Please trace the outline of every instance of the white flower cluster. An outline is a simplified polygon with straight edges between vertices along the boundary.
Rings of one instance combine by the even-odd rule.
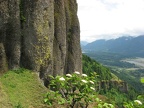
[[[65,81],[65,78],[62,77],[58,79],[61,81]]]
[[[82,74],[83,77],[87,77],[87,75],[86,74]]]
[[[81,72],[75,71],[74,73],[79,75],[80,73]]]
[[[95,88],[94,87],[90,87],[90,89],[95,90]]]
[[[111,108],[115,107],[111,104],[107,104],[111,107],[109,108]]]
[[[84,83],[87,83],[87,81],[85,80],[80,80]]]
[[[70,74],[66,74],[67,77],[72,77],[72,75]]]
[[[142,102],[139,100],[135,100],[133,101],[139,105],[142,105]]]
[[[94,82],[92,81],[88,81],[92,84],[94,84]]]
[[[80,75],[80,72],[76,71],[75,70],[74,74]],[[88,83],[88,81],[83,79],[81,81],[84,83]],[[66,74],[66,77],[72,77],[72,75],[70,74]],[[66,80],[62,77],[58,80],[64,81]],[[87,77],[87,75],[85,74],[81,74],[82,77]],[[90,89],[95,91],[95,88],[94,87],[90,87]],[[89,83],[94,84],[94,82],[90,80]]]

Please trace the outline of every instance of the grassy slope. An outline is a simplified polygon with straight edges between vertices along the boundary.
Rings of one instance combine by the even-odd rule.
[[[43,86],[42,85],[39,80],[37,75],[36,74],[24,69],[20,69],[16,71],[10,71],[5,74],[4,75],[0,77],[0,108],[3,104],[3,106],[8,106],[5,108],[16,107],[21,106],[25,108],[37,108],[44,107],[43,102],[43,97],[45,92],[46,94],[47,89]]]
[[[6,94],[3,89],[2,84],[0,81],[0,108],[11,108],[11,104],[9,102],[8,96]]]
[[[68,106],[66,105],[62,105],[54,104],[54,106],[53,107],[47,106],[43,104],[43,98],[44,94],[48,91],[40,82],[37,75],[36,74],[24,69],[19,69],[21,70],[14,71],[10,71],[5,74],[4,75],[0,77],[0,108],[65,108]],[[102,100],[105,100],[106,97],[104,96],[100,96],[99,94],[99,98]],[[93,108],[93,107],[96,103],[89,105],[89,108]]]

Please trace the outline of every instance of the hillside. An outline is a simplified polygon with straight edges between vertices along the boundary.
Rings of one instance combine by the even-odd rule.
[[[100,76],[97,77],[101,80],[108,80],[112,79],[112,75],[110,69],[102,65],[89,57],[85,55],[83,55],[83,60],[82,58],[83,62],[82,60],[83,68],[83,73],[90,75],[90,73],[95,72]]]
[[[37,74],[25,69],[18,69],[20,70],[11,71],[7,72],[7,73],[0,77],[0,108],[44,108],[47,106],[42,103],[44,103],[43,101],[44,95],[48,90],[43,86],[38,77]]]
[[[43,83],[40,79],[39,81],[38,75],[34,72],[24,69],[19,69],[17,70],[9,71],[1,76],[0,77],[0,108],[55,108],[59,107],[60,108],[64,108],[64,106],[62,105],[58,105],[55,103],[54,107],[46,106],[48,105],[44,104],[44,98],[47,92],[49,92],[49,90],[43,86]],[[100,75],[94,79],[99,82],[99,88],[96,84],[97,94],[98,92],[98,97],[106,102],[112,103],[115,105],[122,106],[123,102],[131,99],[135,99],[137,95],[136,94],[133,90],[134,89],[130,89],[128,93],[127,90],[127,86],[124,85],[127,83],[125,83],[113,74],[111,72],[108,68],[93,60],[89,57],[85,55],[83,55],[83,71],[90,76],[91,74],[92,73],[96,71],[97,75]],[[90,107],[88,108],[92,108],[94,107]],[[122,91],[125,90],[127,91]]]
[[[109,101],[113,102],[121,108],[123,104],[124,101],[129,101],[135,99],[136,99],[136,98],[138,94],[133,87],[128,84],[130,83],[124,82],[128,80],[121,80],[124,79],[120,76],[119,78],[119,72],[118,69],[114,71],[115,70],[112,70],[106,66],[105,66],[93,59],[92,59],[88,56],[83,54],[83,62],[82,60],[83,66],[83,72],[89,75],[92,75],[90,74],[96,72],[98,76],[97,77],[97,81],[99,81],[99,85],[96,86],[99,88],[99,93],[108,97]],[[128,78],[127,74],[123,74],[127,76],[124,76]],[[118,73],[118,74],[115,74],[117,73]],[[118,75],[118,76],[117,76],[115,75]]]
[[[86,55],[96,60],[100,63],[110,68],[115,75],[116,75],[121,79],[125,81],[137,90],[137,92],[142,93],[143,93],[144,86],[140,81],[143,76],[143,69],[144,71],[143,65],[144,49],[144,45],[143,40],[144,42],[144,36],[140,36],[136,37],[121,37],[116,39],[106,40],[98,40],[94,42],[88,44],[84,47],[82,48]]]
[[[128,36],[126,37],[124,36],[116,39],[104,40],[105,39],[101,40],[97,40],[91,43],[87,44],[87,45],[82,47],[83,52],[103,52],[114,53],[118,53],[123,55],[134,56],[138,56],[143,57],[144,55],[143,56],[144,52],[144,35],[140,35],[142,36],[134,37]]]

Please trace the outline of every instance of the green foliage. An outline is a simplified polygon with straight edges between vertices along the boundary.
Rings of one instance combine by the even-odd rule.
[[[136,98],[139,100],[144,104],[144,94],[140,95]],[[144,106],[144,105],[143,104],[143,106]]]
[[[90,76],[92,77],[88,77],[86,74],[82,74],[82,75],[78,72],[73,73],[75,74],[66,74],[66,76],[60,76],[52,77],[54,76],[49,76],[51,79],[49,87],[52,91],[48,92],[45,97],[44,102],[49,105],[52,106],[53,106],[54,103],[57,102],[57,104],[66,104],[70,107],[72,108],[76,107],[87,108],[89,105],[90,104],[94,102],[98,102],[99,100],[97,96],[96,89],[95,91],[96,82],[95,78],[98,76],[95,73]],[[98,104],[103,106],[106,104],[102,103],[100,103]],[[105,107],[108,108],[114,108],[112,107]],[[97,107],[100,108],[102,107]]]
[[[100,102],[96,108],[116,108],[111,104]]]
[[[144,89],[143,83],[142,82],[142,78],[141,78],[144,73],[144,69],[131,70],[118,68],[113,68],[112,73],[113,73],[119,77],[121,79],[125,81],[136,90],[137,93],[144,93],[143,89]]]
[[[141,100],[133,100],[135,101],[128,102],[124,102],[124,107],[127,108],[144,108],[144,105]]]
[[[16,108],[23,108],[21,104],[22,103],[17,103],[19,104],[14,107]]]
[[[113,103],[113,104],[118,106],[121,107],[123,106],[123,102],[125,102],[136,99],[137,95],[136,91],[131,87],[129,85],[129,89],[128,93],[125,93],[120,91],[118,86],[121,86],[119,85],[115,86],[117,85],[113,86],[109,86],[111,87],[105,89],[104,87],[101,87],[101,91],[100,89],[99,93],[108,97],[109,98],[108,100]],[[92,73],[96,71],[98,74],[99,79],[100,83],[102,81],[109,81],[110,79],[114,80],[113,79],[117,81],[117,84],[119,84],[119,81],[122,81],[117,78],[114,78],[109,69],[103,66],[99,63],[94,60],[93,60],[89,57],[85,55],[83,55],[83,69],[84,73]],[[126,72],[124,75],[125,80],[126,79],[127,81],[129,78]],[[120,73],[122,72],[116,71],[118,74],[123,75],[123,74]],[[131,74],[138,75],[138,74],[131,73]],[[113,73],[113,70],[112,71]]]
[[[127,82],[130,85],[135,89],[137,93],[144,93],[143,88],[144,90],[144,87],[142,83],[143,80],[140,78],[143,77],[144,71],[144,69],[138,67],[134,64],[126,62],[124,62],[126,58],[131,58],[134,56],[127,55],[127,56],[123,54],[118,53],[106,52],[87,52],[86,54],[92,58],[96,60],[104,65],[108,66],[111,70],[112,73],[119,77],[119,79],[120,79]]]
[[[85,55],[83,55],[82,61],[83,69],[83,73],[90,75],[91,73],[95,72],[100,76],[98,78],[101,80],[110,80],[112,78],[111,71],[110,72],[109,68],[106,67],[97,62],[89,57]]]
[[[123,93],[122,93],[116,89],[114,88],[110,89],[109,91],[107,91],[105,95],[108,97],[109,101],[110,101],[114,104],[115,104],[120,107],[124,106],[123,105],[123,102],[127,102],[129,100],[127,96],[127,94]]]
[[[141,83],[144,83],[144,77],[141,77]]]

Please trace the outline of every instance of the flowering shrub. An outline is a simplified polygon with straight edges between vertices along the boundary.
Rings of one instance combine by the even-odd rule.
[[[124,105],[124,108],[144,108],[144,106],[140,100],[135,100],[132,102],[126,103],[125,101]]]
[[[95,73],[92,75],[91,76],[93,77],[89,77],[85,74],[81,74],[77,71],[72,74],[67,74],[64,76],[60,76],[52,77],[54,76],[49,76],[51,80],[50,82],[49,89],[52,91],[46,94],[46,98],[44,100],[47,104],[52,106],[53,104],[53,103],[57,102],[59,104],[66,104],[70,106],[72,108],[76,107],[87,108],[90,103],[98,101],[97,102],[100,100],[97,98],[97,94],[95,88],[96,84],[95,79],[97,75]],[[100,103],[98,108],[100,108],[104,105],[108,107],[105,108],[114,108],[113,105],[104,103],[103,102],[100,106]]]
[[[94,72],[90,77],[85,74],[81,74],[77,71],[72,74],[67,74],[64,76],[60,76],[52,77],[54,76],[49,76],[51,80],[50,81],[49,87],[50,91],[46,94],[46,96],[44,100],[45,103],[51,106],[53,106],[55,103],[63,105],[68,105],[68,107],[72,108],[76,107],[77,108],[88,108],[89,104],[96,103],[96,106],[93,108],[115,108],[114,105],[104,102],[99,99],[97,95],[96,88],[97,84],[96,80],[97,76]],[[144,108],[143,102],[144,100],[143,95],[140,95],[137,100],[132,101],[134,102],[128,102],[130,103],[125,102],[123,106],[125,108]]]

